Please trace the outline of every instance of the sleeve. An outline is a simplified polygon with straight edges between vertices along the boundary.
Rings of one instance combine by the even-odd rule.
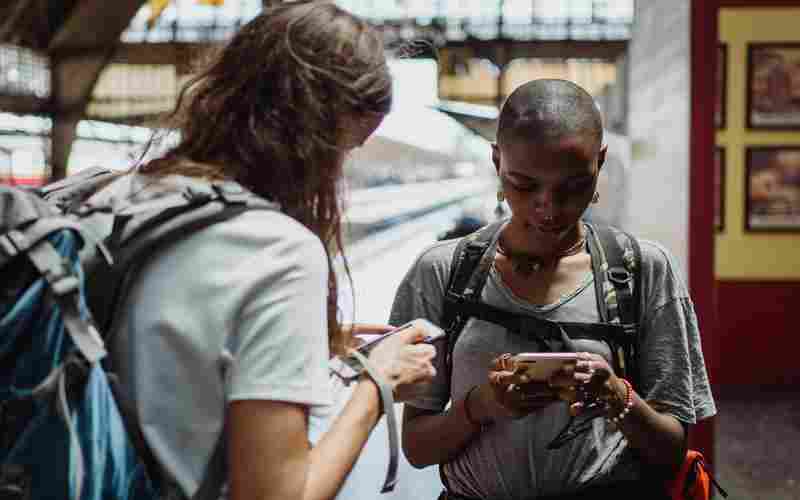
[[[446,329],[447,325],[442,325],[444,295],[449,272],[449,265],[453,247],[448,244],[438,244],[422,253],[399,285],[393,304],[389,321],[391,325],[398,326],[418,318],[424,318],[441,327]],[[450,398],[450,387],[445,362],[445,357],[447,350],[447,338],[435,343],[437,353],[433,363],[438,373],[425,392],[415,399],[405,403],[422,409],[437,411],[443,410]]]
[[[229,373],[227,393],[229,400],[256,399],[278,400],[309,405],[329,404],[327,317],[327,294],[328,262],[321,242],[309,232],[291,228],[285,236],[272,243],[257,255],[235,265],[241,270],[243,293],[234,331],[235,340],[232,345],[233,362]]]
[[[702,351],[699,327],[693,305],[685,285],[678,272],[674,261],[664,248],[654,244],[643,242],[643,261],[645,304],[640,347],[640,366],[643,397],[660,411],[670,414],[682,422],[693,424],[717,413],[710,387]]]

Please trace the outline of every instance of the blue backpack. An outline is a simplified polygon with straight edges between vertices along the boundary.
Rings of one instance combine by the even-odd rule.
[[[37,190],[0,185],[0,500],[59,499],[82,500],[143,500],[184,497],[168,473],[158,466],[139,429],[136,419],[116,384],[111,364],[106,356],[104,333],[111,331],[116,308],[123,302],[127,283],[139,264],[164,246],[213,223],[234,217],[247,209],[275,209],[275,205],[261,199],[234,183],[191,183],[142,203],[90,206],[84,202],[93,193],[118,176],[104,169],[93,169]],[[216,498],[224,481],[224,439],[216,447],[199,490],[192,498]],[[98,214],[113,220],[109,234],[99,234],[90,221]]]

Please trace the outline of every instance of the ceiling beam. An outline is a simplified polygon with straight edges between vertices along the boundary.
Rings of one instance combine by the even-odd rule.
[[[205,43],[194,43],[163,42],[159,43],[120,43],[112,57],[111,63],[136,64],[163,65],[175,65],[178,74],[184,74],[190,72],[191,64],[196,55],[211,48],[215,44]]]
[[[121,36],[145,0],[84,0],[73,7],[66,20],[59,28],[51,40],[48,49],[51,60],[51,99],[53,127],[50,156],[51,170],[51,179],[59,179],[65,176],[78,122],[84,114],[100,75],[112,56]]]
[[[75,6],[67,19],[54,35],[48,48],[50,53],[79,48],[88,48],[107,47],[117,43],[120,37],[142,5],[145,0],[83,0]]]
[[[35,115],[48,113],[51,109],[49,100],[30,96],[0,95],[0,111],[18,114],[33,114]]]
[[[620,40],[539,40],[526,41],[508,40],[490,40],[469,39],[461,41],[449,41],[439,50],[467,50],[478,56],[493,59],[493,55],[503,50],[510,59],[528,58],[559,59],[573,58],[586,59],[596,59],[614,61],[627,50],[628,41]]]

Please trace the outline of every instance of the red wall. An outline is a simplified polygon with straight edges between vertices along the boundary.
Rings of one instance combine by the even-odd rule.
[[[717,281],[717,300],[719,308],[716,327],[717,341],[710,348],[716,350],[714,357],[717,363],[713,381],[715,385],[788,385],[800,382],[800,365],[797,354],[800,350],[800,282],[758,282],[728,281]]]
[[[704,340],[704,349],[709,362],[709,369],[713,385],[787,385],[800,381],[800,364],[792,359],[794,351],[800,348],[800,324],[796,319],[795,307],[800,313],[800,281],[752,281],[721,280],[716,282],[715,298],[716,310],[712,339]],[[800,7],[800,0],[716,0],[715,10],[722,7]],[[706,73],[702,78],[713,78],[709,68],[705,68]],[[707,185],[701,188],[706,193],[714,189]],[[694,4],[702,4],[704,0],[694,0]],[[709,124],[701,123],[703,130]],[[717,11],[713,15],[716,24]],[[708,39],[704,37],[703,42],[708,43]]]
[[[718,2],[714,0],[691,0],[690,57],[691,77],[690,91],[691,107],[690,146],[689,223],[688,232],[688,279],[691,294],[703,333],[702,340],[707,367],[713,384],[717,358],[712,355],[717,344],[714,263],[713,199],[707,194],[713,191],[713,172],[705,166],[713,164],[713,155],[715,135],[712,115],[706,103],[713,102],[714,94],[713,61],[716,56],[717,36],[717,14]],[[690,437],[690,446],[698,449],[714,464],[714,418],[710,418],[693,427]]]

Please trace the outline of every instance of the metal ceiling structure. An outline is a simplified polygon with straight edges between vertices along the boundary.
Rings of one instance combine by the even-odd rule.
[[[145,0],[6,0],[0,3],[0,111],[49,118],[51,147],[48,160],[54,179],[65,175],[67,163],[80,121],[86,119],[132,124],[156,117],[172,106],[177,89],[189,71],[187,60],[198,50],[224,40],[264,6],[280,0],[227,0],[224,11],[184,20],[180,8],[190,0],[174,0],[155,25],[146,27],[147,8]],[[337,3],[375,22],[383,31],[389,47],[396,47],[409,40],[426,39],[440,54],[443,65],[468,57],[484,57],[501,68],[517,57],[580,57],[613,61],[625,51],[631,28],[632,8],[614,11],[614,4],[632,5],[632,0],[573,0],[556,2],[546,0],[342,0]],[[561,11],[552,11],[552,5],[561,5]]]

